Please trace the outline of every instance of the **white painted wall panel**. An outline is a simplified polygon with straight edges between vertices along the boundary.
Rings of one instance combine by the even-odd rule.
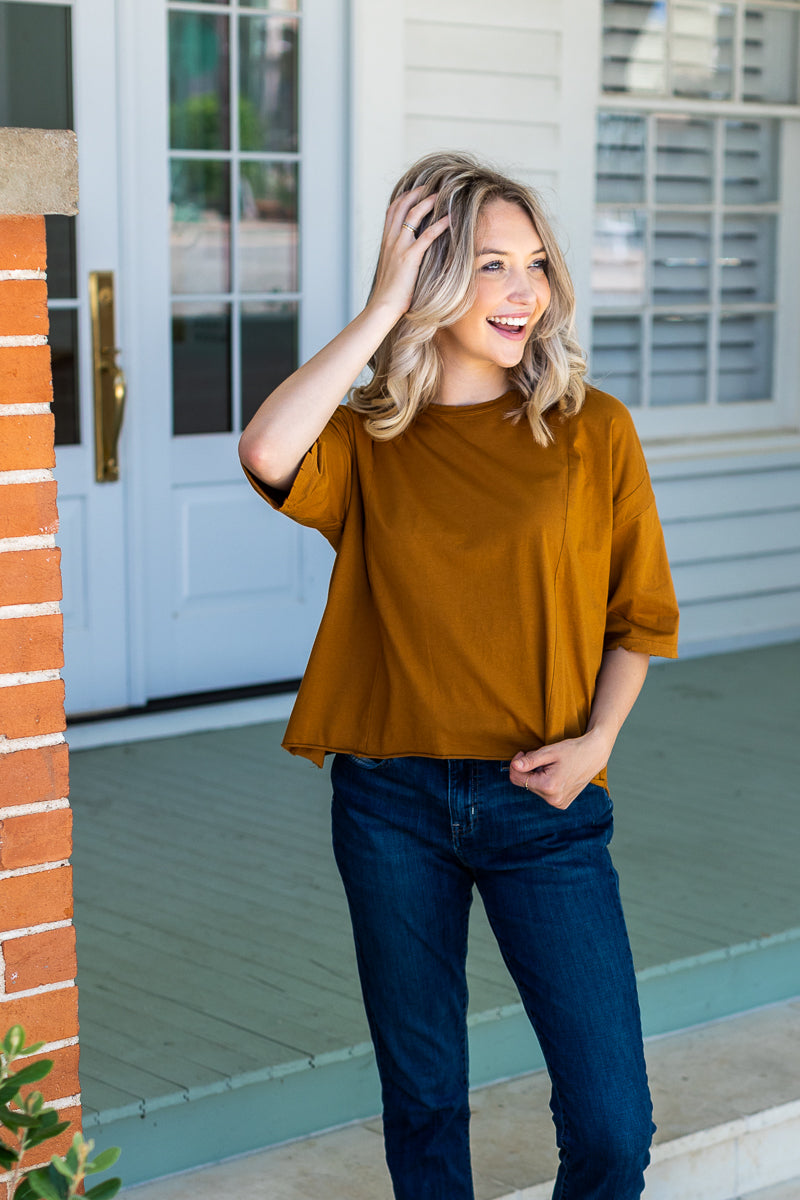
[[[493,119],[492,115],[501,112],[503,125],[528,125],[532,115],[551,111],[558,98],[558,78],[553,75],[536,76],[447,69],[411,68],[406,73],[407,98],[406,112],[413,115],[454,117],[480,120]]]
[[[555,162],[558,150],[558,129],[551,124],[507,124],[500,126],[490,119],[438,118],[434,116],[408,116],[405,123],[405,137],[406,159],[409,163],[415,159],[436,149],[455,149],[466,150],[510,170],[523,164],[536,164],[537,168],[531,175],[540,187],[556,187],[558,177]],[[522,170],[515,170],[515,174],[522,175]]]
[[[681,653],[711,652],[800,635],[800,465],[756,468],[745,462],[740,470],[713,473],[713,461],[704,475],[702,462],[697,464],[697,473],[656,480],[654,484],[681,612]]]
[[[656,480],[656,491],[661,518],[664,523],[677,519],[709,517],[796,508],[800,503],[800,462],[797,467],[759,470],[745,470],[718,475],[713,474]]]
[[[496,28],[540,28],[544,29],[557,28],[561,23],[563,8],[562,0],[506,0],[501,4],[489,6],[485,0],[406,0],[405,7],[406,18],[427,19],[466,24],[490,25]]]
[[[800,637],[800,589],[758,596],[734,597],[717,601],[698,603],[682,602],[680,652],[682,656],[724,651]]]
[[[475,38],[475,26],[444,21],[411,19],[406,23],[406,67],[411,68],[427,68],[463,70],[468,66],[480,71],[528,77],[547,72],[560,58],[561,34],[552,28],[542,30],[535,27],[510,30],[494,24],[487,26],[483,23],[478,27],[479,39]]]
[[[668,552],[673,563],[710,562],[724,558],[746,559],[751,555],[783,552],[789,549],[800,550],[800,509],[791,509],[786,511],[737,514],[723,517],[694,519],[668,524],[665,529]]]

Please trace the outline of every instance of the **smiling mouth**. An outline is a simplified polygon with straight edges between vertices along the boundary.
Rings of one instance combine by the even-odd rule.
[[[503,336],[515,340],[524,340],[526,334],[529,317],[497,317],[495,318],[487,318],[487,323],[497,332]]]

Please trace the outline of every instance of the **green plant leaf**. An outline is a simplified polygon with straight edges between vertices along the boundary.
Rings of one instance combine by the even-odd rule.
[[[119,1159],[121,1152],[120,1148],[116,1147],[111,1147],[98,1155],[91,1163],[87,1163],[86,1168],[87,1174],[96,1173],[110,1169]]]
[[[14,1200],[36,1200],[35,1195],[29,1183],[27,1178],[23,1178],[14,1192]]]
[[[42,1170],[35,1170],[28,1173],[27,1177],[34,1195],[41,1200],[64,1200],[66,1193],[53,1183],[48,1173]]]
[[[33,1082],[37,1082],[47,1076],[53,1068],[53,1060],[43,1059],[30,1064],[26,1067],[21,1068],[11,1077],[9,1082],[13,1082],[18,1088]]]
[[[13,1080],[3,1084],[0,1088],[0,1104],[4,1104],[8,1101],[13,1099],[17,1095],[19,1088],[17,1084]]]
[[[29,1134],[27,1140],[27,1146],[31,1148],[60,1135],[62,1133],[69,1128],[69,1121],[59,1123],[55,1125],[49,1125],[44,1129],[38,1129]]]
[[[77,1167],[77,1159],[75,1159],[72,1165],[68,1162],[69,1154],[66,1159],[58,1155],[54,1155],[51,1161],[51,1166],[60,1174],[70,1180],[74,1178],[75,1171]]]
[[[0,1144],[0,1167],[4,1169],[11,1168],[18,1162],[19,1156],[17,1152],[1,1143]]]
[[[121,1179],[117,1178],[112,1178],[94,1186],[85,1193],[87,1200],[111,1200],[112,1197],[116,1196],[122,1185]]]
[[[22,1025],[13,1025],[7,1032],[3,1040],[3,1049],[7,1056],[12,1057],[16,1057],[20,1052],[24,1046],[25,1033]]]
[[[3,1105],[0,1109],[0,1122],[8,1128],[15,1130],[23,1128],[28,1129],[38,1127],[42,1118],[38,1115],[31,1115],[16,1110],[12,1110]]]

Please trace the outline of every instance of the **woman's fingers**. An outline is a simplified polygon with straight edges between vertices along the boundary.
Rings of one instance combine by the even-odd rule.
[[[449,215],[445,215],[418,233],[420,223],[433,211],[436,201],[436,193],[417,199],[421,188],[400,195],[389,207],[372,296],[372,300],[387,303],[398,309],[398,315],[409,310],[422,258],[431,243],[449,226]]]

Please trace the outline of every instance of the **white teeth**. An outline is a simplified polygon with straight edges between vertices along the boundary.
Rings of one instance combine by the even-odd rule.
[[[525,326],[527,323],[527,318],[521,317],[497,317],[489,319],[491,323],[496,324],[511,326],[519,328]]]

